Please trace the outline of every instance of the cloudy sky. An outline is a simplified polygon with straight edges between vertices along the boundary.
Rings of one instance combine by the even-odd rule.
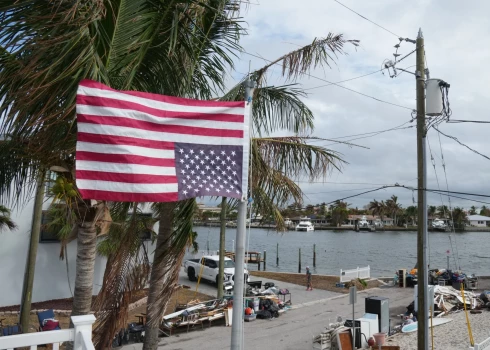
[[[451,84],[449,96],[453,119],[488,120],[487,109],[490,53],[488,42],[490,31],[489,13],[490,3],[482,0],[469,4],[459,1],[343,0],[343,4],[395,34],[391,34],[357,15],[333,0],[252,0],[253,4],[243,14],[250,35],[243,37],[242,44],[246,52],[269,59],[274,59],[329,33],[343,34],[346,39],[359,39],[361,44],[357,49],[349,44],[345,46],[347,55],[339,57],[331,69],[317,69],[310,74],[334,82],[352,78],[379,70],[385,59],[393,59],[394,48],[399,36],[415,39],[421,26],[425,40],[426,55],[431,77],[443,79]],[[406,123],[412,127],[352,141],[367,148],[350,147],[341,144],[323,143],[333,150],[340,152],[347,163],[341,172],[334,172],[325,180],[329,183],[301,184],[307,196],[305,203],[327,202],[359,193],[379,186],[397,183],[416,187],[416,134],[415,123]],[[399,126],[411,120],[411,110],[375,101],[333,85],[316,88],[327,83],[311,77],[299,80],[309,93],[306,103],[315,112],[315,130],[312,135],[327,138],[333,138],[384,130]],[[490,185],[486,178],[490,168],[490,160],[471,152],[454,141],[441,136],[442,151],[446,164],[448,184],[451,191],[490,194]],[[385,101],[410,108],[415,108],[415,77],[405,73],[395,79],[379,72],[341,85]],[[458,123],[442,123],[439,129],[482,153],[490,156],[489,146],[490,124]],[[346,200],[354,206],[361,207],[373,199],[384,200],[394,194],[405,207],[412,204],[412,192],[404,189],[387,189]],[[250,65],[252,70],[262,67],[267,62],[242,53],[233,76],[237,81],[247,73]],[[441,188],[446,188],[437,131],[431,130],[428,136],[435,162]],[[428,154],[428,188],[437,188],[436,176]],[[280,85],[284,83],[279,74],[281,68],[277,66],[268,79],[269,84]],[[473,204],[480,206],[484,204],[453,198],[452,204],[468,208]],[[414,44],[403,42],[399,53],[405,55],[415,48]],[[415,65],[415,53],[402,62],[399,67],[406,68]],[[440,195],[428,194],[429,205],[441,205]],[[476,198],[482,201],[490,202],[490,198]]]

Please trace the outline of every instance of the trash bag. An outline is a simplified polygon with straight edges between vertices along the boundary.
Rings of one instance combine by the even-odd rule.
[[[272,282],[266,282],[264,285],[265,289],[268,289],[275,286],[276,285]]]
[[[480,299],[485,303],[486,303],[490,302],[490,291],[488,290],[484,290],[480,295]]]
[[[257,318],[262,319],[271,319],[272,317],[272,313],[270,311],[266,310],[261,310],[257,312],[256,311]]]

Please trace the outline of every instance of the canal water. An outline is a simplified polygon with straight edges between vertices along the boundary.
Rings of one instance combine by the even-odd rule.
[[[338,275],[341,269],[352,269],[358,267],[371,266],[371,276],[391,276],[399,268],[412,269],[416,262],[416,232],[402,232],[386,231],[382,232],[326,231],[301,232],[289,231],[281,234],[271,230],[253,228],[250,230],[249,251],[267,252],[267,271],[288,272],[298,272],[299,247],[301,251],[302,273],[308,265],[314,273],[321,274]],[[431,268],[447,268],[447,251],[450,250],[450,268],[454,270],[456,265],[467,274],[490,275],[490,232],[468,232],[451,234],[440,232],[429,232],[429,260]],[[219,227],[194,227],[198,235],[197,241],[199,245],[200,254],[207,253],[208,245],[211,253],[219,250]],[[236,234],[236,228],[227,228],[226,237],[226,251],[233,251],[233,244]],[[313,247],[316,243],[316,268],[313,268]],[[276,249],[279,243],[279,265],[276,265]],[[251,270],[257,270],[256,264],[247,267]]]

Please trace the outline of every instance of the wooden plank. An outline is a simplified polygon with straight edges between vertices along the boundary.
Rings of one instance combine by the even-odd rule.
[[[344,332],[340,332],[337,334],[339,347],[340,347],[340,350],[350,350],[353,348],[352,343],[352,336],[350,331],[342,331]]]

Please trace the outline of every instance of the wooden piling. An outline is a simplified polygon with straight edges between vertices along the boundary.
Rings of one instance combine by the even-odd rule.
[[[299,248],[299,256],[298,269],[298,273],[301,273],[301,248]]]
[[[264,253],[263,264],[263,271],[266,271],[266,252],[264,249],[263,255]]]
[[[207,253],[209,256],[209,240],[207,240]]]
[[[260,264],[261,257],[259,252],[257,255],[257,265],[258,271],[261,271]]]
[[[316,244],[314,244],[313,247],[313,267],[316,267]]]
[[[278,248],[279,244],[277,242],[276,247],[276,263],[277,267],[279,265],[279,261]]]

